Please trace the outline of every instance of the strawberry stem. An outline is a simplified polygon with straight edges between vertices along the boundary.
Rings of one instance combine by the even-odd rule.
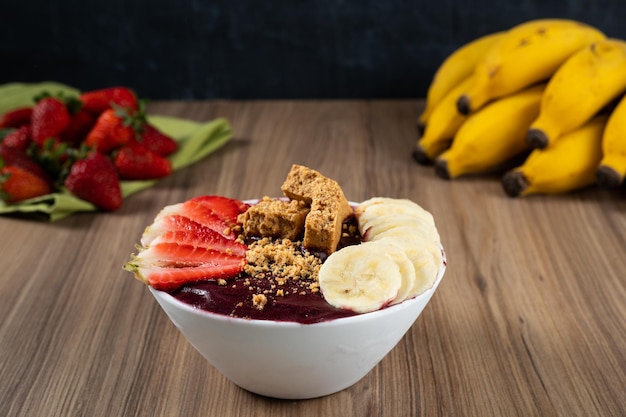
[[[123,121],[123,125],[132,129],[136,133],[141,132],[143,126],[147,120],[146,115],[141,105],[136,112],[130,108],[123,107],[116,104],[112,102],[111,106],[114,110],[115,114]]]
[[[82,108],[83,104],[81,100],[77,96],[71,95],[67,95],[61,91],[59,91],[54,95],[47,91],[43,91],[33,97],[34,102],[37,103],[43,99],[49,97],[57,99],[65,104],[67,109],[70,114],[74,114],[78,112]]]

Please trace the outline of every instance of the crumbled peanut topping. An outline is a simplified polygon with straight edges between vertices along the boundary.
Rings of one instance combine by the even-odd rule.
[[[303,279],[313,281],[317,281],[318,275],[322,262],[320,259],[302,248],[300,241],[293,242],[287,239],[281,239],[273,241],[269,238],[263,238],[249,245],[246,255],[247,264],[244,271],[249,275],[256,277],[263,275],[271,274],[275,279],[278,285],[284,285],[285,279]]]
[[[263,294],[255,294],[252,299],[253,303],[253,304],[257,309],[262,310],[265,306],[267,302],[267,297]]]

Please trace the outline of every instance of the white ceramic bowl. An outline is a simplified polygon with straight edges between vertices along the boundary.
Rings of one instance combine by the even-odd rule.
[[[445,255],[444,263],[432,288],[417,297],[378,311],[314,324],[307,324],[235,318],[199,310],[176,299],[167,293],[149,288],[154,297],[172,321],[189,341],[213,366],[234,383],[244,389],[265,396],[284,399],[305,399],[323,396],[337,392],[351,386],[371,371],[402,338],[429,302],[445,273]]]

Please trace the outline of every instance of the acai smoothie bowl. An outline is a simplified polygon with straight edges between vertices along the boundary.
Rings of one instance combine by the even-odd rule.
[[[416,203],[406,199],[374,197],[360,203],[349,202],[337,182],[308,167],[294,164],[281,187],[283,197],[240,200],[214,195],[197,197],[163,208],[144,232],[134,254],[124,267],[145,284],[170,319],[196,349],[220,372],[238,386],[254,393],[275,398],[300,399],[319,397],[343,390],[363,378],[402,338],[426,306],[443,278],[447,262],[433,216]]]

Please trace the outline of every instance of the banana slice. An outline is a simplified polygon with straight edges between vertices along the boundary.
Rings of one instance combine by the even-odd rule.
[[[379,241],[388,238],[396,242],[405,248],[410,244],[429,253],[433,258],[435,265],[441,265],[443,261],[443,257],[438,239],[435,239],[427,235],[421,234],[410,228],[397,228],[382,232],[372,237],[370,241]]]
[[[401,247],[412,263],[415,271],[413,285],[406,297],[407,299],[412,298],[424,292],[432,287],[436,279],[441,263],[437,263],[429,250],[425,249],[421,242],[410,239],[399,239],[387,237],[374,242],[383,243],[389,243]]]
[[[400,248],[384,242],[364,242],[358,245],[348,246],[331,254],[323,264],[319,272],[319,281],[320,289],[327,302],[338,308],[347,309],[360,313],[375,311],[395,301],[399,294],[410,293],[414,287],[408,283],[413,281],[410,274],[415,275],[414,271],[406,266],[404,260],[399,264],[398,259],[406,256]]]
[[[364,210],[373,205],[380,204],[387,204],[391,203],[406,204],[408,205],[417,204],[407,199],[399,199],[388,197],[373,197],[369,199],[362,202],[358,206],[355,211],[358,216],[360,210]]]
[[[405,199],[376,198],[368,201],[364,204],[360,205],[355,212],[358,220],[359,229],[362,235],[375,233],[392,228],[399,227],[419,225],[419,228],[423,229],[435,239],[440,241],[440,238],[432,215],[415,203]],[[373,200],[377,201],[374,203],[370,202]],[[377,226],[373,230],[372,226]]]
[[[356,217],[361,221],[361,217],[365,215],[364,222],[369,217],[373,217],[385,214],[409,214],[425,220],[432,224],[434,227],[435,223],[432,214],[413,201],[406,199],[398,199],[383,197],[375,197],[361,203],[355,210]]]
[[[409,297],[412,293],[415,284],[416,271],[413,263],[409,258],[405,250],[401,246],[396,245],[392,240],[378,242],[377,246],[381,246],[378,250],[385,251],[399,267],[402,278],[401,284],[395,299],[390,304],[396,304],[400,303]]]
[[[440,237],[436,227],[423,219],[407,214],[388,214],[370,218],[366,221],[359,221],[359,229],[364,240],[373,240],[374,237],[384,232],[392,230],[406,230],[410,233],[426,237],[435,241],[439,241]]]

